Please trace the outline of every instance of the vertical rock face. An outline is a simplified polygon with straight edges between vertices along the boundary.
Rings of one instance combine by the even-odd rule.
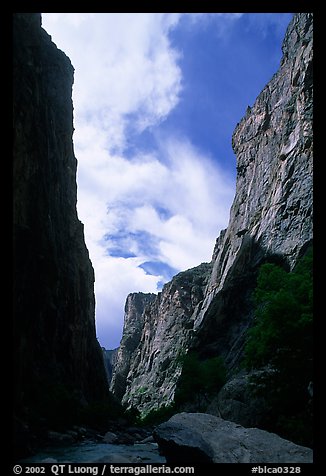
[[[155,300],[155,294],[133,293],[128,295],[125,306],[125,311],[123,335],[118,351],[116,359],[110,387],[114,394],[121,400],[126,390],[126,381],[135,351],[139,344],[144,324],[144,319],[143,314],[145,307]]]
[[[112,350],[108,350],[102,347],[102,351],[104,362],[105,369],[108,382],[110,384],[112,377],[113,368],[115,365],[117,357],[118,352],[118,348]]]
[[[252,322],[252,307],[250,296],[254,287],[258,266],[267,259],[280,262],[289,269],[293,268],[298,258],[312,241],[313,234],[312,219],[312,159],[313,155],[312,112],[312,59],[313,55],[312,32],[312,13],[295,14],[289,25],[283,44],[283,56],[279,70],[259,95],[253,107],[248,107],[246,114],[234,131],[232,142],[237,159],[237,177],[236,192],[230,215],[228,228],[222,231],[215,245],[208,283],[194,306],[190,305],[192,292],[185,293],[185,301],[180,301],[183,292],[180,288],[177,295],[173,281],[165,287],[160,298],[145,312],[142,336],[132,358],[123,401],[142,409],[156,407],[172,400],[178,373],[169,369],[176,368],[176,358],[180,350],[191,348],[196,350],[203,356],[222,355],[229,370],[236,367],[241,359],[246,331]],[[190,331],[185,329],[185,323],[189,323]],[[161,357],[168,354],[168,362]],[[187,309],[186,313],[177,310]]]
[[[94,315],[94,273],[84,241],[83,226],[76,216],[76,160],[73,150],[73,112],[71,96],[73,79],[73,68],[68,57],[51,42],[51,38],[41,27],[40,13],[13,14],[14,92],[13,102],[14,140],[13,186],[14,190],[14,292],[15,411],[19,418],[29,420],[47,410],[46,405],[52,391],[67,392],[83,405],[107,396],[107,385],[100,347],[96,339]]]
[[[248,108],[245,116],[236,127],[231,141],[237,157],[237,174],[236,195],[231,209],[229,226],[218,239],[214,252],[212,273],[202,308],[195,318],[195,328],[198,333],[197,346],[204,340],[207,349],[223,355],[230,366],[235,365],[241,352],[244,332],[250,323],[251,317],[248,306],[248,294],[252,285],[253,274],[260,263],[267,257],[280,260],[292,270],[298,257],[313,237],[312,207],[313,203],[313,134],[312,130],[313,92],[312,68],[313,54],[312,29],[312,14],[295,14],[289,26],[282,46],[283,54],[280,68],[258,97],[252,108]]]
[[[111,385],[111,390],[128,407],[137,407],[144,413],[165,403],[169,403],[173,397],[175,388],[181,369],[177,357],[186,351],[191,338],[193,325],[192,315],[203,299],[203,294],[211,268],[209,264],[204,263],[199,266],[175,276],[172,281],[166,284],[161,293],[146,295],[139,293],[129,295],[126,302],[124,330]]]

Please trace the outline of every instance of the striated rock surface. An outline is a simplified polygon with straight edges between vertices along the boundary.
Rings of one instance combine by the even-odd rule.
[[[125,310],[123,334],[114,364],[112,378],[110,387],[113,393],[121,400],[125,393],[127,385],[127,378],[132,365],[136,350],[139,345],[141,338],[145,320],[144,311],[146,307],[155,300],[156,295],[151,293],[146,294],[142,293],[132,293],[128,295],[125,306]]]
[[[251,296],[255,286],[258,267],[266,260],[278,262],[290,270],[313,239],[313,222],[312,215],[313,195],[312,68],[313,52],[312,29],[312,14],[300,13],[294,15],[289,25],[282,47],[283,55],[279,69],[238,124],[233,134],[232,143],[237,159],[237,180],[235,197],[231,210],[228,228],[222,231],[216,242],[210,270],[206,268],[199,286],[181,283],[183,276],[191,276],[192,270],[179,275],[179,282],[174,278],[152,304],[146,308],[140,321],[142,329],[137,328],[137,345],[132,353],[119,352],[120,366],[125,365],[123,373],[126,385],[122,400],[129,406],[135,406],[143,412],[172,402],[179,374],[178,356],[189,349],[195,350],[204,358],[218,355],[222,357],[230,374],[236,370],[242,358],[246,332],[251,325],[253,316]],[[114,383],[112,389],[118,396],[123,395]],[[123,338],[132,331],[126,323]],[[247,422],[253,417],[246,414]]]
[[[313,106],[312,87],[313,83],[312,74],[313,51],[312,30],[312,14],[303,13],[294,15],[288,28],[283,44],[283,55],[280,68],[263,90],[234,131],[232,142],[237,159],[237,178],[235,198],[231,209],[229,227],[218,237],[213,256],[213,268],[202,308],[195,318],[195,328],[198,332],[197,346],[201,347],[204,340],[207,350],[222,355],[231,369],[238,363],[242,348],[244,334],[251,321],[250,306],[248,301],[257,265],[267,258],[280,261],[292,269],[301,253],[313,237],[313,142],[312,119]]]
[[[274,434],[255,428],[245,428],[239,425],[208,414],[198,413],[179,413],[157,427],[154,431],[154,436],[167,460],[167,464],[198,463],[285,463],[290,464],[313,463],[313,454],[312,449],[297,445]]]
[[[103,347],[102,346],[102,351],[104,362],[105,369],[108,382],[110,384],[112,377],[113,369],[115,365],[117,357],[118,352],[118,348],[110,350],[108,350]]]
[[[66,398],[70,398],[82,405],[105,398],[108,392],[101,350],[96,338],[94,315],[94,273],[84,241],[83,225],[78,219],[76,209],[76,159],[74,155],[72,139],[73,129],[73,110],[71,97],[73,80],[73,68],[67,56],[52,43],[51,38],[41,27],[41,15],[34,13],[13,14],[13,66],[14,70],[13,111],[14,129],[13,196],[14,244],[14,345],[15,413],[18,419],[37,423],[39,418],[44,422],[51,411],[51,406]]]
[[[124,331],[111,384],[111,389],[116,396],[122,399],[122,403],[129,407],[136,407],[144,413],[163,404],[171,402],[173,398],[175,387],[181,371],[180,363],[177,358],[187,350],[191,337],[193,326],[192,317],[196,308],[200,305],[203,299],[203,294],[211,268],[209,264],[203,263],[196,268],[180,273],[164,286],[162,292],[157,295],[137,293],[129,295],[126,301]]]

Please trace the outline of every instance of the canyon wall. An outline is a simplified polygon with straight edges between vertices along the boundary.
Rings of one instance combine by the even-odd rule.
[[[73,109],[71,96],[74,70],[68,57],[56,47],[51,38],[41,27],[41,15],[36,13],[15,13],[13,17],[13,123],[14,129],[13,164],[14,312],[14,389],[15,413],[17,420],[36,426],[44,424],[56,405],[72,400],[83,407],[107,397],[108,389],[101,350],[96,338],[94,314],[94,273],[84,241],[83,226],[77,216],[76,160],[73,149]]]
[[[245,116],[236,127],[232,139],[233,148],[237,159],[237,172],[236,193],[231,209],[229,225],[217,240],[213,255],[213,269],[201,310],[195,317],[196,346],[201,348],[201,340],[205,341],[206,352],[211,351],[222,355],[230,367],[236,365],[242,349],[245,332],[251,321],[249,297],[257,266],[267,259],[279,262],[291,269],[313,238],[313,134],[312,125],[313,103],[313,82],[312,71],[313,57],[312,14],[294,14],[294,16],[287,30],[282,48],[283,55],[279,69],[257,98],[252,108],[248,108]]]
[[[190,349],[195,350],[204,358],[218,355],[224,358],[229,374],[236,371],[241,361],[247,328],[251,327],[253,315],[251,295],[255,285],[258,267],[265,261],[274,261],[291,270],[308,245],[312,243],[313,233],[312,209],[313,201],[313,141],[312,122],[313,98],[312,59],[313,55],[312,14],[300,13],[294,15],[288,27],[282,47],[283,55],[279,69],[235,128],[232,143],[237,160],[237,174],[236,191],[227,229],[222,231],[216,242],[211,263],[177,275],[150,304],[146,304],[137,319],[137,338],[133,341],[133,330],[128,326],[129,316],[127,306],[124,333],[118,355],[118,363],[114,372],[111,388],[126,406],[138,408],[144,415],[151,410],[172,402],[177,382],[181,372],[179,356]],[[133,343],[132,348],[125,344],[126,334]],[[116,382],[121,378],[124,386],[117,387]]]
[[[125,309],[125,319],[123,335],[119,349],[110,389],[128,407],[137,407],[145,411],[170,402],[173,398],[175,387],[181,371],[180,357],[186,352],[192,335],[194,312],[203,300],[204,292],[211,269],[210,264],[204,263],[197,267],[178,274],[172,280],[164,286],[162,292],[157,295],[151,294],[133,293],[128,296]]]

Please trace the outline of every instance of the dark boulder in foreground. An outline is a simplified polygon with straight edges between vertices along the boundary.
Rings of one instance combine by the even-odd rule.
[[[303,463],[312,463],[313,459],[312,449],[297,445],[274,434],[255,428],[246,428],[212,415],[201,413],[179,413],[157,427],[154,432],[154,437],[158,443],[161,451],[165,455],[168,464],[191,463],[292,463],[296,464]]]

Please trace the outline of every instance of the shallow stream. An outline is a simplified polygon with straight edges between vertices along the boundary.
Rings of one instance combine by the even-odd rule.
[[[91,463],[95,462],[114,463],[166,463],[165,458],[159,454],[157,443],[137,443],[132,445],[114,444],[100,443],[88,440],[80,443],[62,446],[54,446],[45,448],[35,455],[20,461],[22,463],[44,463],[48,462],[59,463]]]

